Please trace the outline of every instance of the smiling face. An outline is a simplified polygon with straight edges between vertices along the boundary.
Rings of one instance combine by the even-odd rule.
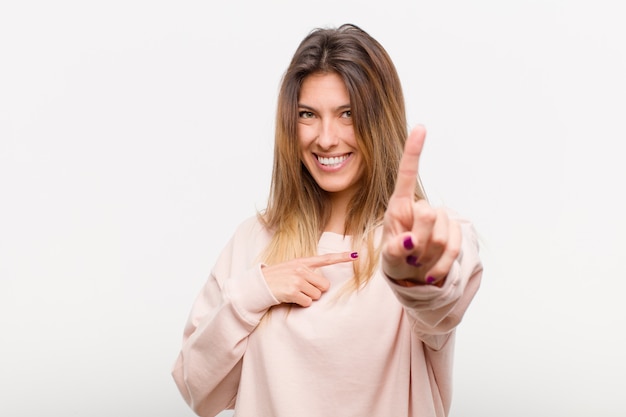
[[[298,104],[298,117],[297,134],[301,152],[301,160],[318,185],[334,197],[351,197],[357,188],[363,169],[362,157],[355,138],[348,91],[342,79],[335,73],[316,73],[306,77],[302,84]]]

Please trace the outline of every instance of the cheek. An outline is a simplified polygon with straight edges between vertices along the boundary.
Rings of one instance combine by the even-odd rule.
[[[308,155],[311,153],[308,150],[309,146],[309,142],[306,141],[302,136],[298,135],[298,156],[301,162],[307,164],[306,160]]]
[[[357,140],[356,139],[353,124],[348,124],[350,125],[346,125],[342,126],[341,135],[344,139],[345,142],[349,145],[353,147],[358,148]]]
[[[306,142],[301,135],[298,135],[298,147],[302,158],[302,155],[307,147]]]
[[[360,150],[361,148],[354,134],[354,132],[351,128],[351,130],[347,135],[346,143],[350,146],[355,149]]]
[[[314,136],[311,131],[310,127],[301,125],[299,125],[297,129],[297,139],[299,147],[303,150],[308,148],[314,140]]]

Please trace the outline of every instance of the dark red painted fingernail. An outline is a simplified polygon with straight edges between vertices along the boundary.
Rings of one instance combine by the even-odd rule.
[[[413,255],[410,255],[406,257],[406,262],[411,265],[417,267],[421,266],[422,265],[418,262],[418,258],[417,257]]]
[[[403,244],[405,249],[410,250],[414,248],[414,244],[411,237],[409,236],[405,238]]]
[[[428,276],[426,280],[426,283],[429,284],[433,284],[435,282],[435,278],[431,276]]]
[[[358,254],[357,252],[353,252],[350,254],[351,258],[355,259],[358,258]]]

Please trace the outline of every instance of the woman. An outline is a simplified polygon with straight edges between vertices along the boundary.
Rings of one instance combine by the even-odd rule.
[[[447,416],[451,402],[451,378],[455,329],[479,286],[482,270],[473,226],[448,210],[429,206],[418,179],[418,165],[425,134],[424,127],[416,126],[408,137],[403,95],[395,67],[381,44],[355,25],[343,25],[337,29],[315,29],[300,44],[283,78],[278,100],[274,162],[270,194],[266,209],[240,225],[218,259],[209,278],[193,306],[184,333],[182,349],[171,374],[187,403],[201,416],[213,416],[226,409],[234,409],[236,417],[379,416]]]

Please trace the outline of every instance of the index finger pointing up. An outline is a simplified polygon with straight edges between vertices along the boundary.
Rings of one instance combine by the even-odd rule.
[[[413,197],[415,193],[415,189],[417,182],[420,155],[422,151],[426,132],[425,128],[421,125],[417,125],[412,130],[406,141],[403,154],[399,164],[399,168],[394,191],[394,197]]]

